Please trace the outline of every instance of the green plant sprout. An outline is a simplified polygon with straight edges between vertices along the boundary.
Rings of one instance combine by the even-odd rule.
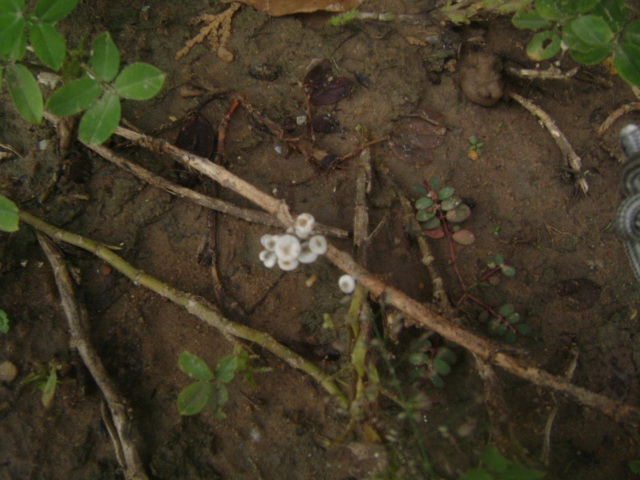
[[[17,231],[19,227],[19,211],[17,205],[13,202],[0,194],[0,230],[11,233]]]
[[[483,150],[482,150],[484,145],[483,142],[479,142],[476,136],[470,136],[469,138],[468,155],[472,160],[476,160],[478,158],[482,156]]]
[[[507,277],[513,277],[516,273],[515,268],[507,263],[502,255],[496,254],[487,259],[486,263],[488,270],[482,273],[475,283],[467,287],[462,277],[458,264],[454,246],[454,242],[470,245],[474,238],[470,231],[458,229],[450,224],[466,220],[471,215],[471,209],[460,198],[455,195],[455,190],[451,187],[441,187],[438,178],[434,178],[429,181],[423,181],[423,185],[414,186],[415,191],[423,195],[415,201],[416,217],[427,235],[433,238],[447,238],[454,271],[463,290],[463,294],[457,303],[458,305],[467,300],[474,302],[483,309],[480,320],[489,321],[488,326],[489,332],[499,336],[508,343],[514,342],[517,334],[527,334],[531,332],[531,327],[527,324],[521,322],[521,317],[510,304],[505,304],[496,311],[473,294],[472,291],[478,287],[491,287],[489,279],[499,273]],[[465,234],[460,242],[461,232]],[[476,142],[479,148],[483,145]]]
[[[547,0],[536,0],[534,8],[517,12],[512,19],[514,26],[521,29],[542,30],[534,35],[526,48],[526,52],[532,60],[540,61],[550,59],[562,51],[568,50],[571,57],[579,63],[590,65],[597,64],[611,56],[615,69],[622,79],[633,85],[640,86],[640,20],[629,21],[630,10],[623,0],[583,0],[577,1]]]
[[[93,41],[88,63],[78,62],[79,52],[72,52],[68,67],[62,76],[68,81],[69,73],[75,69],[77,76],[52,94],[45,104],[38,82],[25,64],[21,63],[27,53],[27,31],[30,45],[36,57],[48,68],[57,71],[65,67],[67,49],[65,40],[55,27],[56,22],[70,14],[76,7],[78,0],[38,0],[33,11],[29,13],[24,0],[0,0],[0,83],[3,75],[13,104],[22,117],[34,124],[40,124],[45,109],[53,115],[68,116],[84,112],[79,125],[78,136],[84,143],[99,144],[108,139],[118,126],[121,116],[121,99],[147,100],[158,94],[164,82],[165,75],[154,66],[144,63],[135,63],[120,70],[120,56],[117,48],[108,33],[103,33]]]
[[[481,458],[482,466],[471,470],[465,473],[459,480],[536,480],[544,478],[546,474],[544,472],[526,467],[519,464],[504,457],[497,448],[490,446],[484,448],[481,454]]]
[[[443,377],[447,376],[452,372],[452,367],[457,361],[457,356],[450,348],[443,346],[435,348],[429,338],[418,341],[411,349],[407,359],[410,364],[417,368],[410,373],[412,377],[429,379],[432,384],[439,388],[444,388],[445,384]]]
[[[194,415],[200,413],[205,407],[209,406],[215,418],[221,420],[226,418],[226,414],[222,410],[228,400],[229,396],[226,384],[232,381],[238,372],[243,372],[243,382],[255,386],[254,374],[268,371],[268,368],[253,368],[249,366],[249,361],[254,357],[241,347],[236,346],[232,355],[223,358],[217,362],[213,372],[205,361],[195,355],[185,351],[180,355],[178,363],[181,370],[196,380],[181,391],[177,399],[178,410],[182,416]]]
[[[8,316],[4,310],[0,309],[0,333],[8,333],[10,328],[10,321]]]
[[[53,399],[57,386],[59,382],[57,374],[57,366],[52,360],[48,365],[44,364],[38,364],[35,373],[25,378],[21,383],[24,385],[35,382],[36,388],[42,391],[41,400],[42,405],[46,408],[50,405]]]
[[[328,25],[336,27],[343,26],[355,20],[364,20],[387,21],[392,21],[396,19],[397,15],[393,13],[383,13],[361,12],[356,9],[353,9],[341,14],[333,16],[328,20]]]

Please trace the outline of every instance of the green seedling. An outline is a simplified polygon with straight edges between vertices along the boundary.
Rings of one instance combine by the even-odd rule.
[[[36,57],[48,68],[58,72],[64,65],[67,58],[67,49],[65,40],[55,27],[55,23],[67,16],[76,7],[78,0],[38,0],[32,13],[28,10],[24,0],[3,0],[0,4],[0,83],[3,76],[13,104],[22,117],[34,124],[40,124],[45,109],[56,116],[68,116],[84,112],[79,123],[78,136],[82,142],[94,144],[102,143],[112,135],[119,123],[121,116],[121,99],[148,100],[159,92],[164,82],[164,74],[154,66],[144,63],[135,63],[120,70],[120,56],[116,46],[108,33],[103,33],[93,41],[88,63],[77,62],[78,52],[73,52],[63,75],[64,80],[69,80],[69,73],[75,70],[77,76],[52,94],[45,104],[39,85],[31,71],[22,63],[28,51],[27,38]]]
[[[237,373],[243,372],[244,376],[243,381],[251,385],[255,385],[254,374],[269,370],[265,368],[253,369],[248,364],[252,357],[242,347],[236,346],[232,355],[225,357],[218,361],[213,371],[209,367],[205,361],[195,355],[185,351],[180,355],[178,364],[181,370],[196,380],[181,391],[177,400],[178,409],[181,415],[194,415],[199,413],[208,405],[216,419],[225,419],[226,415],[222,410],[229,398],[228,390],[226,385],[234,379]]]
[[[407,358],[408,362],[414,367],[411,376],[417,379],[418,378],[428,379],[433,385],[439,388],[444,388],[445,384],[443,377],[447,376],[451,373],[453,365],[457,362],[457,357],[451,349],[445,346],[435,348],[429,339],[425,339],[418,342],[413,346],[412,351]]]
[[[16,204],[0,194],[0,230],[7,232],[14,232],[18,230],[19,218],[19,210]]]
[[[10,323],[9,318],[5,311],[1,309],[0,310],[0,333],[8,333],[10,328]]]
[[[57,386],[59,382],[57,374],[57,367],[54,362],[49,362],[49,365],[42,364],[38,364],[37,368],[35,373],[25,378],[21,383],[24,385],[31,383],[35,384],[36,388],[42,391],[41,402],[44,407],[49,407],[53,399]]]
[[[481,456],[482,465],[465,473],[459,480],[536,480],[544,478],[546,474],[544,472],[526,467],[508,459],[501,454],[497,448],[491,446],[483,449]]]
[[[484,146],[483,142],[479,142],[476,136],[469,136],[468,156],[473,160],[475,160],[483,155],[483,147]]]

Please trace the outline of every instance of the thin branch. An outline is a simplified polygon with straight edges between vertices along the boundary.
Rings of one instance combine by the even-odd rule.
[[[178,305],[184,307],[187,311],[218,330],[226,336],[232,336],[256,343],[280,358],[294,368],[301,370],[309,375],[333,395],[342,407],[346,408],[348,404],[347,398],[331,378],[327,375],[317,366],[281,344],[268,334],[228,320],[205,301],[191,294],[178,290],[139,270],[111,251],[104,245],[76,234],[68,232],[49,224],[26,212],[20,211],[20,220],[45,233],[55,240],[59,240],[89,251],[103,260],[131,280],[137,285],[141,285],[157,293]]]
[[[91,344],[87,328],[87,313],[84,307],[79,306],[75,298],[73,283],[69,271],[61,254],[51,240],[44,233],[37,232],[37,238],[52,267],[71,334],[71,345],[77,349],[84,363],[99,387],[105,399],[116,433],[112,438],[121,467],[125,470],[125,477],[132,480],[148,480],[133,439],[138,435],[129,415],[130,408],[127,401],[119,392],[115,384],[111,379],[97,353]]]
[[[503,346],[495,342],[484,339],[458,326],[451,324],[450,320],[434,311],[432,307],[421,304],[395,288],[390,287],[355,262],[348,254],[337,249],[334,245],[329,245],[326,257],[340,269],[356,278],[375,296],[383,297],[385,302],[394,306],[420,323],[489,362],[536,385],[564,393],[583,405],[596,409],[617,420],[632,422],[640,422],[640,409],[627,405],[574,385],[567,380],[530,365],[525,361],[503,353]],[[278,200],[260,191],[223,168],[173,146],[164,141],[151,138],[119,127],[115,133],[153,150],[159,150],[169,153],[179,160],[249,199],[277,217],[286,228],[292,226],[293,222],[290,212],[284,201]]]
[[[577,184],[585,195],[588,193],[589,188],[581,170],[582,168],[582,160],[577,154],[564,134],[559,129],[551,117],[539,107],[527,99],[513,92],[508,95],[515,100],[531,113],[539,118],[543,123],[560,149],[565,160],[578,177]]]
[[[523,79],[530,80],[534,80],[538,79],[545,80],[553,79],[558,80],[567,80],[572,78],[578,71],[578,67],[576,67],[567,71],[563,71],[554,65],[550,65],[547,69],[543,70],[508,67],[505,70],[507,74]]]
[[[604,134],[611,126],[614,122],[624,115],[633,111],[640,110],[640,102],[635,102],[623,105],[612,112],[605,120],[598,129],[597,134],[600,136]]]

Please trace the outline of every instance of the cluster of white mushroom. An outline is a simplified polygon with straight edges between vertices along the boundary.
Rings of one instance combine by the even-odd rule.
[[[313,228],[316,220],[310,213],[302,213],[296,219],[293,227],[285,235],[274,235],[266,234],[261,237],[261,243],[264,248],[259,254],[259,258],[267,268],[271,268],[277,264],[284,271],[294,270],[301,263],[311,263],[327,251],[327,241],[323,235],[313,235]]]

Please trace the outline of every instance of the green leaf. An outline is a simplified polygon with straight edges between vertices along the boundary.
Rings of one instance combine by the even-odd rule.
[[[516,329],[520,334],[525,335],[529,334],[533,331],[530,325],[525,323],[520,323],[516,325],[515,326]]]
[[[25,22],[24,18],[13,13],[7,13],[3,14],[0,14],[0,56],[9,56],[10,53],[16,54],[21,50],[22,42],[24,35]],[[20,59],[13,56],[11,56],[12,59]]]
[[[57,71],[63,64],[66,53],[66,43],[62,36],[51,24],[41,22],[32,25],[29,30],[30,41],[35,53],[40,60],[48,66]]]
[[[631,472],[637,475],[640,475],[640,460],[632,460],[634,461],[630,461],[628,465]]]
[[[511,344],[515,343],[516,339],[515,333],[511,330],[510,329],[506,329],[503,335],[503,339],[506,343]]]
[[[438,199],[442,201],[447,199],[451,197],[454,193],[455,191],[453,187],[444,187],[437,192],[438,196]]]
[[[623,36],[624,41],[628,42],[633,44],[640,45],[640,20],[635,20],[630,22],[625,29]]]
[[[215,397],[217,402],[218,407],[223,407],[227,402],[229,398],[228,390],[225,385],[221,383],[214,384]]]
[[[79,126],[78,134],[81,141],[90,144],[99,144],[107,140],[113,133],[119,124],[121,112],[120,101],[117,94],[107,93],[85,112],[82,117]]]
[[[433,363],[434,369],[435,369],[437,373],[443,376],[449,375],[451,372],[451,366],[444,360],[440,358],[434,358]]]
[[[55,393],[57,382],[57,372],[55,367],[51,367],[50,371],[46,381],[43,386],[42,390],[42,394],[41,401],[44,407],[48,407],[53,399]]]
[[[487,447],[483,449],[483,450],[480,458],[484,465],[488,467],[491,470],[498,473],[505,471],[509,463],[507,459],[494,447]]]
[[[595,8],[596,6],[602,0],[573,0],[573,10],[578,13],[587,13]]]
[[[569,12],[565,1],[564,3],[557,0],[537,0],[535,10],[542,18],[551,21],[561,23],[561,24],[575,16],[575,13]]]
[[[427,354],[420,352],[415,352],[408,356],[408,362],[415,366],[423,366],[427,364],[429,362],[430,358]]]
[[[503,316],[506,316],[514,312],[515,310],[514,306],[511,304],[504,304],[499,308],[498,313]]]
[[[573,59],[578,62],[587,65],[595,65],[600,63],[610,55],[613,44],[610,44],[602,47],[596,47],[592,50],[586,51],[570,50],[570,54]]]
[[[498,319],[492,316],[488,323],[488,331],[493,334],[500,336],[504,335],[508,328]]]
[[[424,210],[419,210],[416,215],[416,219],[420,222],[426,222],[431,219],[435,217],[436,214],[427,210],[423,209]]]
[[[90,78],[82,78],[70,82],[59,89],[51,95],[46,104],[46,109],[54,115],[63,116],[73,115],[87,109],[93,104],[103,91],[103,88],[98,81]]]
[[[178,364],[181,370],[197,380],[206,381],[213,379],[213,374],[204,360],[193,354],[187,351],[183,351],[179,358]]]
[[[19,226],[19,210],[16,204],[4,196],[0,195],[0,230],[7,232],[14,232],[18,230]]]
[[[234,378],[238,365],[237,359],[235,355],[231,355],[223,358],[216,364],[215,378],[220,382],[226,383],[230,381]]]
[[[512,324],[517,324],[521,319],[521,315],[516,312],[514,312],[506,316],[506,321]]]
[[[430,187],[432,190],[436,190],[438,188],[439,184],[439,179],[438,177],[434,177],[429,183]]]
[[[541,28],[546,28],[550,27],[549,22],[540,16],[540,14],[536,10],[527,12],[523,11],[520,11],[515,14],[512,19],[512,23],[516,28],[523,29],[537,30]]]
[[[420,210],[421,209],[426,209],[432,206],[433,204],[433,200],[429,197],[423,197],[416,200],[415,205],[416,209]]]
[[[5,75],[8,89],[14,105],[20,114],[28,121],[32,123],[39,124],[42,118],[43,110],[43,99],[42,94],[36,80],[29,70],[24,65],[18,64],[7,67]]]
[[[452,350],[447,347],[440,347],[436,354],[436,358],[440,358],[450,365],[454,365],[457,361],[457,356]]]
[[[500,267],[503,274],[508,277],[514,277],[516,273],[516,269],[513,267],[509,265],[504,265],[504,264],[500,266]]]
[[[527,46],[526,51],[527,55],[534,61],[542,61],[553,57],[561,50],[561,41],[559,36],[555,32],[549,31],[544,31],[536,34]]]
[[[494,476],[482,468],[476,468],[465,473],[459,480],[494,480]]]
[[[443,388],[445,387],[445,383],[441,376],[437,374],[432,374],[429,378],[433,385],[438,388]]]
[[[55,22],[65,17],[76,7],[78,0],[38,0],[35,9],[35,15],[45,22]]]
[[[25,10],[25,0],[0,0],[0,14],[11,13],[19,13]]]
[[[440,219],[436,217],[433,217],[421,224],[421,225],[424,229],[429,230],[434,229],[440,226]]]
[[[426,188],[425,186],[420,184],[417,184],[412,186],[413,191],[421,195],[425,195],[428,193]]]
[[[597,15],[604,19],[614,32],[619,33],[627,23],[627,17],[630,12],[628,7],[623,0],[609,0],[605,1],[599,1],[592,13]]]
[[[570,22],[570,26],[573,31],[581,40],[590,45],[600,47],[608,44],[612,41],[614,34],[607,22],[600,17],[595,15],[584,15]]]
[[[629,42],[624,42],[615,47],[613,58],[615,68],[622,79],[633,85],[640,86],[640,46]]]
[[[109,33],[105,32],[96,38],[92,44],[92,54],[90,60],[90,65],[97,77],[106,82],[113,80],[117,74],[120,66],[120,57],[119,52]]]
[[[10,326],[10,322],[8,316],[5,311],[0,309],[0,332],[5,334],[9,332]]]
[[[191,384],[183,389],[180,393],[177,400],[178,410],[181,415],[194,415],[200,413],[211,399],[213,392],[213,387],[211,383],[204,381],[199,381]]]
[[[160,70],[153,66],[145,63],[136,63],[125,68],[118,76],[115,81],[114,86],[119,94],[124,98],[136,100],[147,100],[155,96],[160,90],[163,84],[165,76]]]

